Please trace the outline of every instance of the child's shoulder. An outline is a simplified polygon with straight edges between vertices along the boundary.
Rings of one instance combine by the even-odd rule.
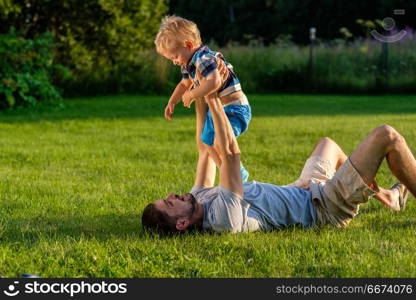
[[[216,57],[214,56],[223,55],[220,52],[216,51],[215,51],[211,49],[207,46],[203,46],[199,49],[198,49],[197,53],[196,53],[198,57],[211,56]]]
[[[195,60],[196,64],[198,64],[205,61],[212,61],[216,60],[217,57],[223,58],[223,57],[222,53],[212,50],[206,46],[202,46],[196,54]]]

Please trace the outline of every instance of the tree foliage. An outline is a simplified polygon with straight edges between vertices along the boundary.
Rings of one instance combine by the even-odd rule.
[[[328,39],[341,38],[340,28],[345,27],[349,28],[352,32],[357,34],[361,33],[361,28],[356,23],[356,19],[382,19],[386,17],[394,17],[398,24],[416,27],[416,20],[414,16],[416,12],[416,2],[403,0],[372,0],[368,1],[356,0],[343,1],[337,0],[226,0],[170,0],[170,13],[191,19],[198,24],[205,42],[213,40],[221,46],[225,45],[230,41],[235,41],[245,44],[251,39],[257,39],[267,44],[272,43],[280,36],[291,36],[296,43],[309,43],[309,27],[317,27],[319,38]],[[395,17],[393,9],[405,9],[405,15]]]
[[[39,102],[60,103],[61,99],[60,93],[52,84],[50,80],[52,73],[57,69],[62,69],[61,66],[53,64],[52,42],[53,38],[51,34],[46,33],[33,39],[26,39],[13,32],[10,33],[0,35],[0,109],[12,108],[16,106],[34,106]]]
[[[95,68],[115,67],[121,62],[125,63],[133,61],[137,53],[152,46],[152,42],[157,30],[161,17],[167,10],[166,0],[37,0],[1,0],[0,5],[2,25],[0,31],[7,32],[12,28],[25,32],[25,38],[33,38],[45,32],[52,32],[56,38],[55,42],[57,46],[55,59],[58,63],[62,63],[68,66],[77,73],[87,72]]]

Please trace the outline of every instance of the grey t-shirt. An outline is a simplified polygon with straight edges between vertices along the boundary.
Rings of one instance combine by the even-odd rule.
[[[252,181],[244,184],[244,199],[230,191],[220,186],[208,188],[194,186],[190,192],[196,199],[200,203],[204,205],[204,214],[203,227],[206,229],[211,229],[219,232],[223,231],[240,232],[253,231],[261,229],[266,230],[278,229],[292,225],[301,225],[305,227],[309,227],[316,224],[316,210],[312,201],[311,192],[304,189],[292,186],[280,186]]]

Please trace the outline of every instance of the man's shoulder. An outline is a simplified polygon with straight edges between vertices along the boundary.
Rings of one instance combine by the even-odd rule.
[[[195,185],[195,187],[194,185],[190,191],[191,194],[197,193],[196,194],[201,192],[210,190],[216,187],[216,186],[211,187],[207,187]]]
[[[190,193],[195,197],[198,202],[203,202],[204,200],[211,199],[211,200],[218,197],[225,199],[232,198],[238,200],[243,200],[240,196],[225,188],[221,186],[205,187],[199,186],[195,186],[191,189]]]
[[[198,201],[202,200],[202,198],[208,196],[208,195],[212,195],[218,193],[217,188],[218,190],[218,186],[209,187],[197,186],[193,186],[190,192],[196,199]]]
[[[242,232],[248,230],[247,223],[248,218],[247,215],[250,204],[242,199],[240,196],[221,186],[217,186],[214,193],[209,197],[205,205],[204,220],[204,228],[209,228],[218,232],[228,231],[233,232]]]

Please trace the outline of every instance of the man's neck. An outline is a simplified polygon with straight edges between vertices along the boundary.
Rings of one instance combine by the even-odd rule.
[[[204,206],[202,204],[198,203],[196,207],[196,209],[193,215],[192,220],[193,218],[193,223],[197,226],[202,226],[203,222],[204,212]]]

